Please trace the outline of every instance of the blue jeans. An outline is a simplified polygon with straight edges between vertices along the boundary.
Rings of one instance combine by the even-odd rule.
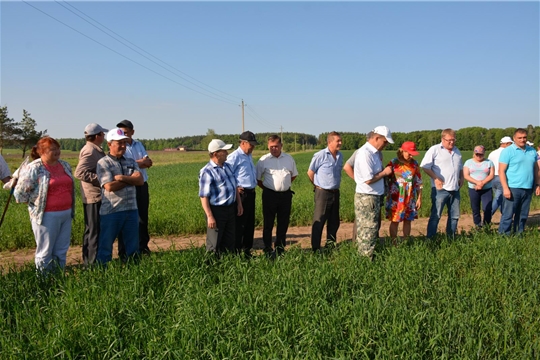
[[[523,232],[528,216],[533,191],[532,189],[510,188],[511,194],[511,198],[509,199],[503,197],[503,211],[499,226],[499,234],[509,235],[513,232],[516,234]]]
[[[460,194],[459,190],[453,191],[448,191],[443,189],[439,190],[432,186],[431,191],[431,197],[432,203],[431,212],[427,228],[427,237],[430,238],[436,235],[441,215],[445,205],[448,209],[448,218],[446,228],[446,234],[449,236],[454,236],[457,230],[457,227],[460,214]]]
[[[98,244],[98,251],[96,259],[98,263],[104,264],[112,260],[112,246],[116,238],[122,233],[127,258],[139,252],[139,225],[138,210],[128,210],[100,216],[100,234]]]
[[[500,206],[501,213],[502,215],[503,209],[503,190],[502,185],[501,185],[499,176],[495,176],[493,180],[492,181],[492,189],[494,190],[492,208],[492,215],[494,215],[499,208]]]
[[[478,227],[491,224],[492,214],[492,188],[477,190],[472,188],[468,188],[474,224]],[[481,207],[484,214],[484,219],[482,222],[482,217],[480,211]]]

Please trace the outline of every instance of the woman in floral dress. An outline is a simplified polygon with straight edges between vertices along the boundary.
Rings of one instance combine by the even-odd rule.
[[[408,141],[403,143],[397,153],[397,158],[392,159],[389,164],[393,168],[393,173],[388,180],[388,194],[386,204],[386,218],[391,221],[389,228],[390,238],[397,239],[398,227],[399,223],[403,221],[403,236],[406,237],[410,236],[411,230],[411,221],[418,218],[418,211],[421,206],[421,200],[422,182],[419,164],[414,160],[413,156],[418,155],[415,143],[411,141]]]

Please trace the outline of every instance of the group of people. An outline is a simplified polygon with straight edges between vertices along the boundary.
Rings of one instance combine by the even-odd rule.
[[[291,184],[298,175],[295,161],[290,155],[282,151],[283,144],[279,135],[272,135],[267,140],[269,153],[262,156],[255,167],[252,156],[253,149],[258,143],[255,135],[248,130],[240,135],[238,148],[229,155],[228,151],[234,146],[214,138],[208,146],[210,160],[199,172],[199,195],[207,223],[206,250],[218,254],[225,252],[243,253],[248,257],[252,257],[251,250],[253,245],[255,222],[255,203],[257,186],[262,189],[262,202],[264,222],[263,233],[264,253],[271,258],[284,253],[293,195]],[[273,229],[277,218],[276,242],[272,241]]]
[[[323,229],[326,224],[326,248],[335,247],[340,221],[340,187],[342,170],[356,182],[354,203],[356,219],[353,237],[357,241],[359,254],[372,258],[379,235],[383,208],[389,222],[389,235],[395,241],[398,236],[398,227],[401,222],[404,237],[411,236],[411,222],[418,217],[423,185],[421,170],[430,178],[431,192],[431,210],[426,232],[427,238],[432,238],[437,234],[439,223],[445,207],[449,210],[445,234],[452,237],[456,234],[460,215],[460,187],[467,181],[474,223],[478,228],[491,223],[492,215],[500,208],[502,215],[499,227],[499,234],[521,233],[525,225],[533,192],[540,196],[539,155],[527,142],[527,131],[520,128],[515,131],[512,139],[506,136],[501,139],[500,148],[492,152],[486,160],[484,145],[474,147],[474,156],[463,164],[461,152],[456,146],[456,132],[452,129],[442,130],[440,143],[430,147],[419,164],[413,157],[419,154],[415,142],[407,141],[400,145],[395,158],[385,165],[383,161],[382,151],[388,143],[394,143],[390,129],[385,126],[376,126],[367,136],[367,141],[343,164],[341,134],[331,131],[327,137],[327,147],[313,155],[307,174],[314,190],[314,207],[311,240],[312,251],[321,251]],[[250,257],[253,244],[255,214],[255,187],[263,188],[262,201],[264,223],[263,232],[264,252],[270,256],[280,255],[284,251],[293,193],[290,186],[298,174],[293,158],[282,151],[281,139],[276,134],[268,138],[269,153],[262,156],[255,167],[251,153],[258,143],[252,131],[241,133],[239,148],[227,155],[233,145],[214,138],[209,145],[210,162],[199,172],[199,194],[208,224],[207,237],[207,250],[219,253],[226,251],[242,252]],[[272,248],[272,231],[277,215],[276,247]]]
[[[149,198],[146,169],[153,165],[142,143],[132,138],[135,128],[130,120],[122,120],[113,130],[108,130],[96,123],[88,124],[84,130],[86,144],[80,151],[78,164],[74,174],[69,164],[60,159],[60,145],[54,138],[42,137],[32,149],[30,157],[34,160],[19,167],[14,193],[15,200],[19,203],[27,203],[36,244],[35,263],[37,269],[45,274],[65,266],[67,253],[70,243],[72,222],[75,212],[75,187],[74,177],[80,180],[85,224],[82,253],[84,265],[88,266],[96,263],[105,264],[112,259],[112,243],[118,238],[119,256],[124,259],[149,252],[148,212]],[[106,139],[110,153],[105,154],[101,146]]]
[[[354,204],[356,217],[354,234],[360,254],[372,258],[379,235],[383,208],[389,222],[389,235],[395,242],[401,222],[404,237],[411,235],[411,222],[418,218],[423,184],[420,168],[431,178],[431,210],[426,233],[428,238],[435,237],[444,208],[448,209],[447,236],[455,236],[460,214],[460,187],[467,181],[474,223],[478,228],[491,223],[492,215],[499,209],[502,214],[498,231],[503,234],[521,233],[524,229],[533,192],[540,196],[540,153],[527,143],[527,132],[519,127],[510,139],[507,135],[501,139],[499,148],[485,158],[485,148],[480,144],[473,149],[474,156],[463,164],[461,154],[456,145],[456,132],[451,129],[442,130],[440,143],[430,147],[419,164],[413,157],[419,154],[413,141],[405,141],[398,150],[397,156],[387,164],[383,163],[382,151],[388,143],[394,143],[390,129],[385,126],[378,126],[368,133],[366,142],[343,164],[341,135],[333,131],[327,135],[327,147],[314,154],[307,173],[314,190],[314,207],[311,240],[312,251],[321,251],[323,229],[326,224],[326,248],[335,247],[340,221],[340,190],[342,170],[356,182]],[[83,241],[83,262],[87,266],[96,262],[104,264],[112,260],[112,244],[117,238],[120,258],[127,259],[136,255],[150,253],[148,225],[149,194],[147,169],[153,165],[143,145],[133,138],[134,128],[132,121],[123,120],[110,131],[95,123],[87,125],[84,131],[86,144],[81,150],[74,175],[69,164],[60,159],[60,144],[51,137],[41,138],[31,152],[32,161],[18,168],[14,196],[18,203],[27,203],[36,243],[35,267],[45,272],[65,265],[75,207],[74,177],[80,180],[85,226]],[[229,154],[233,146],[215,138],[208,145],[209,161],[199,172],[199,194],[207,225],[206,250],[218,254],[235,251],[251,258],[254,239],[256,187],[262,188],[263,237],[264,253],[271,258],[284,253],[294,193],[290,187],[298,175],[295,160],[283,151],[282,139],[276,134],[267,138],[268,152],[254,165],[252,153],[258,142],[254,133],[247,131],[240,135],[238,148]],[[0,157],[0,180],[5,183],[12,181],[7,163]],[[110,153],[105,154],[101,146],[106,139]],[[276,241],[271,240],[275,221],[277,222]]]

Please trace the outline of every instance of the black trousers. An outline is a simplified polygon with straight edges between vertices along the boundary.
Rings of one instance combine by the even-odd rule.
[[[144,182],[143,186],[136,186],[136,199],[139,217],[139,250],[141,253],[148,249],[148,245],[150,238],[148,229],[149,207],[149,190],[148,183]],[[123,240],[121,235],[119,235],[118,240],[118,253],[121,258],[125,256],[125,248]]]
[[[206,250],[210,252],[214,252],[218,254],[228,251],[235,251],[235,233],[236,223],[237,205],[235,203],[229,206],[210,206],[213,216],[216,222],[216,229],[207,228]]]
[[[139,251],[147,250],[150,239],[148,227],[149,211],[149,190],[148,183],[146,182],[141,186],[136,186],[136,194],[137,204],[139,216]]]
[[[262,201],[264,222],[263,229],[263,240],[266,252],[272,250],[272,234],[275,220],[277,215],[277,224],[275,248],[279,251],[283,251],[286,244],[286,235],[289,224],[293,194],[291,190],[283,192],[276,192],[267,188],[263,189]]]
[[[337,241],[337,234],[340,224],[340,215],[339,211],[340,207],[340,194],[339,190],[331,191],[315,188],[314,195],[315,206],[312,225],[311,238],[312,250],[320,250],[322,234],[325,223],[327,223],[327,241]]]
[[[249,251],[253,247],[255,223],[255,205],[256,195],[255,188],[251,190],[245,190],[241,197],[243,208],[243,216],[236,216],[236,248],[239,252],[240,250]]]
[[[83,242],[82,253],[84,265],[89,265],[94,263],[96,259],[98,248],[98,243],[100,231],[100,217],[99,213],[101,205],[101,201],[96,203],[88,204],[83,204],[83,209],[85,226],[85,230],[83,236]]]

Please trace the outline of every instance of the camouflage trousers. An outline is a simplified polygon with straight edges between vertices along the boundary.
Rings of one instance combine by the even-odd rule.
[[[356,233],[356,240],[358,244],[358,250],[360,255],[372,258],[378,238],[379,223],[380,219],[381,199],[381,195],[376,195],[356,193],[354,202],[355,208],[357,235]]]

